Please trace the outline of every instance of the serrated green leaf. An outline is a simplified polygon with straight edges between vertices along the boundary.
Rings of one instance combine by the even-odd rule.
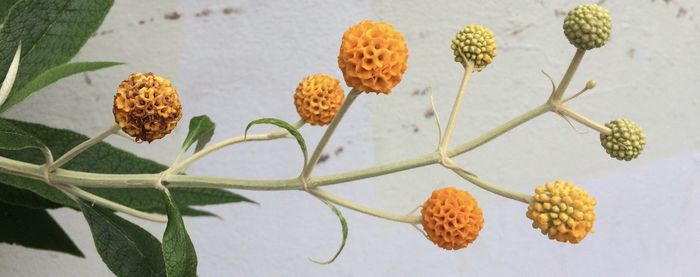
[[[304,159],[304,164],[306,165],[308,161],[308,157],[307,150],[304,138],[296,128],[290,124],[285,121],[279,119],[273,118],[263,118],[261,119],[255,120],[249,123],[246,128],[244,136],[248,136],[247,135],[248,130],[254,125],[261,124],[271,124],[283,128],[289,132],[295,138],[299,145],[303,153]]]
[[[191,277],[197,276],[197,258],[194,246],[187,232],[181,215],[178,207],[175,203],[173,198],[167,188],[163,188],[163,199],[166,205],[168,217],[168,223],[162,240],[163,254],[164,259],[168,276]]]
[[[25,98],[37,91],[63,78],[79,73],[100,69],[123,64],[116,62],[78,62],[74,63],[69,63],[56,66],[41,73],[19,90],[14,92],[16,96],[7,100],[0,110],[0,113],[20,102]]]
[[[197,152],[203,148],[211,139],[213,135],[215,128],[215,124],[210,120],[208,116],[204,115],[193,117],[190,121],[188,134],[182,146],[183,151],[188,150],[191,145],[197,142],[195,152]]]
[[[12,205],[19,206],[27,208],[40,209],[52,209],[57,208],[62,206],[46,199],[28,190],[21,189],[11,186],[0,183],[0,202]]]
[[[332,204],[326,201],[322,200],[322,202],[332,209],[331,210],[335,213],[334,214],[339,218],[341,224],[342,230],[342,239],[341,244],[338,250],[334,256],[329,260],[324,262],[312,260],[313,262],[321,264],[329,264],[334,262],[343,250],[347,240],[348,232],[348,228],[346,220],[338,208]]]
[[[67,63],[74,56],[101,24],[112,5],[114,0],[23,0],[17,2],[10,10],[0,32],[0,76],[4,76],[10,63],[12,54],[21,40],[22,43],[22,61],[14,87],[2,110],[7,110],[11,105],[18,103],[27,96],[16,93],[41,73],[56,66]]]
[[[0,106],[2,106],[6,100],[10,93],[13,87],[16,77],[19,65],[21,53],[21,42],[19,47],[18,46],[12,61],[6,74],[5,78],[4,78],[0,87]]]
[[[139,157],[105,143],[99,143],[88,149],[66,164],[63,168],[73,170],[97,173],[135,174],[140,173],[157,173],[165,170],[166,166]],[[170,191],[185,215],[211,215],[207,213],[189,208],[190,205],[209,205],[242,202],[254,202],[242,196],[226,190],[206,188],[172,188]],[[148,212],[166,213],[162,201],[162,196],[160,192],[151,188],[83,188],[87,191],[127,206]],[[73,147],[85,141],[87,137],[68,130],[51,128],[43,125],[4,119],[0,119],[0,123],[7,122],[43,141],[55,156],[61,156]],[[66,206],[78,208],[74,202],[58,190],[39,181],[7,174],[0,174],[0,182],[20,188],[29,190],[56,203]],[[27,150],[15,151],[0,151],[0,155],[17,160],[37,164],[43,164],[43,159],[35,153]]]
[[[165,265],[162,254],[161,243],[152,235],[138,226],[100,207],[94,207],[80,200],[80,206],[91,230],[96,248],[103,261],[114,274],[121,277],[166,276]]]
[[[0,235],[0,243],[16,244],[32,248],[62,252],[84,258],[83,254],[51,216],[45,210],[28,208],[2,203],[0,203]]]

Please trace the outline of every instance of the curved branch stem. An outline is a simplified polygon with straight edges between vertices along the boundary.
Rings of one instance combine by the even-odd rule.
[[[602,134],[606,135],[610,135],[613,131],[607,127],[588,118],[582,115],[567,107],[563,106],[559,106],[557,109],[558,113],[559,113],[580,123],[593,129]]]
[[[182,172],[188,168],[191,164],[208,155],[209,154],[228,146],[247,141],[260,141],[277,139],[284,137],[289,134],[286,130],[277,131],[268,133],[243,136],[237,136],[224,140],[205,148],[186,159],[173,165],[169,171],[169,172],[178,173]],[[305,124],[305,120],[301,119],[292,125],[296,128],[299,128]]]
[[[577,50],[566,72],[555,91],[551,94],[548,103],[553,104],[560,103],[562,97],[582,60],[586,50],[581,49],[577,49]]]
[[[463,104],[463,99],[466,93],[467,86],[471,76],[474,71],[474,64],[471,62],[467,62],[465,69],[464,75],[460,85],[459,90],[454,103],[442,140],[440,143],[440,149],[446,149],[449,145],[456,122],[457,117],[461,108],[462,102]]]
[[[72,148],[49,166],[48,170],[53,171],[58,168],[59,168],[70,161],[81,153],[86,150],[90,147],[102,141],[109,136],[116,133],[121,129],[118,124],[114,123],[104,131]]]
[[[362,206],[353,202],[339,197],[317,188],[312,188],[308,190],[308,192],[320,198],[344,207],[350,209],[363,213],[377,217],[393,221],[406,223],[411,224],[421,224],[422,220],[422,216],[406,215],[397,215],[385,212]]]
[[[311,174],[320,157],[322,152],[338,125],[349,108],[354,101],[361,92],[356,89],[352,89],[348,94],[346,98],[338,112],[334,115],[333,119],[320,140],[307,164],[301,174],[301,178],[308,178]]]
[[[146,220],[163,223],[167,223],[167,217],[162,215],[142,212],[112,201],[90,193],[72,185],[59,184],[55,186],[63,191],[70,194],[94,204],[130,215],[139,218]]]

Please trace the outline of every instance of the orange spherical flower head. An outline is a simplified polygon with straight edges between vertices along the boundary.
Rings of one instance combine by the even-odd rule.
[[[535,194],[526,214],[528,218],[533,220],[532,228],[539,228],[543,234],[554,240],[576,244],[583,240],[592,229],[595,218],[594,207],[596,203],[595,199],[589,196],[587,192],[569,182],[558,180],[554,183],[548,183],[543,186],[538,186],[535,190]]]
[[[408,49],[403,35],[392,26],[386,23],[366,20],[351,27],[344,33],[338,57],[338,62],[347,85],[364,92],[388,93],[400,82],[407,67]]]
[[[116,121],[125,133],[135,138],[136,141],[151,141],[162,138],[173,130],[182,116],[182,109],[177,92],[169,80],[150,73],[131,73],[127,80],[122,81],[114,98],[113,113]]]
[[[430,240],[440,247],[449,250],[455,250],[467,247],[472,242],[476,239],[483,226],[483,214],[476,201],[468,192],[456,189],[451,187],[434,190],[431,196],[423,205],[422,210],[422,225]]]
[[[340,81],[326,74],[316,74],[308,77],[301,81],[296,90],[294,97],[294,103],[298,113],[304,120],[312,125],[325,125],[329,124],[342,105],[344,100],[344,93],[340,85]]]

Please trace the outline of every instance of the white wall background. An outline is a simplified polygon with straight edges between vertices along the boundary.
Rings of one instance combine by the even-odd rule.
[[[437,166],[329,187],[330,191],[370,206],[402,214],[421,204],[433,189],[450,185],[468,190],[478,199],[485,216],[485,226],[476,242],[463,251],[448,252],[434,246],[411,227],[344,210],[351,230],[347,247],[335,264],[323,266],[309,262],[307,258],[321,259],[332,256],[341,238],[337,218],[320,202],[302,192],[239,192],[261,203],[206,207],[223,218],[186,218],[186,222],[198,252],[200,276],[545,276],[691,276],[700,274],[700,220],[700,140],[697,66],[700,62],[700,22],[695,18],[700,2],[691,0],[602,0],[614,19],[613,37],[606,47],[588,53],[570,90],[579,90],[589,78],[597,80],[598,88],[571,103],[572,108],[603,123],[622,116],[641,124],[648,137],[648,146],[638,160],[628,163],[607,158],[594,131],[577,132],[558,116],[547,114],[456,160],[489,181],[530,193],[536,185],[562,178],[585,188],[598,199],[596,232],[577,245],[561,244],[547,239],[531,227],[523,204],[490,195]],[[303,77],[320,71],[341,78],[335,59],[343,30],[364,18],[388,21],[404,33],[410,48],[409,68],[402,82],[390,96],[361,95],[327,148],[329,159],[317,167],[317,174],[334,173],[403,159],[434,150],[437,138],[434,118],[424,116],[430,105],[428,96],[413,92],[432,87],[442,121],[446,120],[462,74],[448,46],[455,32],[470,22],[489,26],[497,36],[498,55],[493,64],[472,79],[454,139],[463,142],[545,101],[550,86],[541,69],[560,79],[574,51],[561,32],[562,13],[586,1],[548,0],[508,1],[247,1],[118,1],[95,37],[89,41],[75,60],[116,60],[127,65],[69,78],[44,90],[10,112],[11,117],[94,134],[112,122],[111,101],[116,85],[132,71],[151,71],[171,78],[179,91],[186,111],[182,126],[166,139],[147,145],[112,137],[110,142],[163,163],[171,162],[186,134],[186,122],[193,116],[206,113],[217,123],[216,140],[241,133],[246,123],[261,116],[297,120],[291,99],[295,86]],[[79,213],[60,208],[52,213],[84,252],[87,259],[0,244],[0,276],[110,276],[95,250],[87,224]],[[193,166],[190,173],[245,178],[283,178],[295,176],[300,168],[298,150],[293,140],[249,144],[222,151]],[[301,129],[310,144],[316,143],[323,130],[315,126]],[[138,221],[160,238],[164,226]]]

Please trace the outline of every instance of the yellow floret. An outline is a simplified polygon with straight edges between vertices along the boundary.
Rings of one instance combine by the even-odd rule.
[[[535,190],[535,194],[526,214],[533,221],[532,228],[539,228],[543,234],[547,235],[551,239],[563,242],[578,243],[585,238],[592,229],[595,218],[594,207],[596,203],[595,199],[589,196],[587,192],[569,182],[558,180],[554,183],[548,183],[543,186],[538,186]]]

